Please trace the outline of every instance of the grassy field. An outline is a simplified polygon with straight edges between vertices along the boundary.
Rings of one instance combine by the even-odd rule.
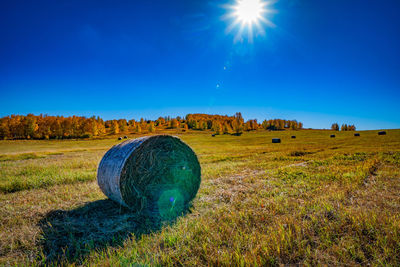
[[[258,266],[286,264],[372,265],[400,266],[400,130],[389,130],[387,136],[378,136],[376,131],[361,131],[361,137],[354,137],[352,132],[338,132],[335,138],[329,138],[331,131],[304,130],[300,131],[269,132],[265,131],[246,133],[241,136],[223,136],[211,137],[210,133],[190,133],[179,136],[192,147],[199,157],[202,168],[202,185],[190,211],[171,223],[153,224],[113,203],[102,194],[96,183],[96,168],[103,154],[113,145],[119,142],[116,138],[99,140],[33,141],[0,141],[0,265],[41,265],[45,264],[118,266],[155,265],[202,266],[217,265]],[[272,137],[282,137],[282,144],[271,144]]]

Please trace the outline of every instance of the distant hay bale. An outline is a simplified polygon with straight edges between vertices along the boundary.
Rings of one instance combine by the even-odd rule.
[[[122,140],[122,137],[118,137],[118,140]]]
[[[201,168],[197,156],[189,146],[176,137],[165,135],[160,135],[156,136],[148,136],[123,142],[113,147],[105,154],[100,163],[98,168],[97,177],[98,183],[103,193],[111,199],[129,208],[134,211],[140,211],[153,216],[157,216],[164,219],[178,216],[187,208],[190,202],[195,196],[199,188],[201,180]]]
[[[129,137],[125,136],[124,135],[124,139],[127,139]]]
[[[356,137],[360,137],[360,134],[359,133],[355,133],[354,136]]]
[[[210,136],[215,137],[216,137],[216,134],[213,134]]]
[[[272,143],[281,143],[281,139],[277,138],[273,138],[272,141]]]
[[[291,136],[292,139],[296,139],[296,136]]]
[[[377,135],[386,135],[386,131],[381,131],[377,133],[379,134]]]
[[[330,135],[331,138],[335,138],[337,136],[333,135]]]

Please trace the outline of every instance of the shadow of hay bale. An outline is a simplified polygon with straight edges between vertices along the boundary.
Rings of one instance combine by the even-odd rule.
[[[158,231],[166,223],[172,223],[176,220],[166,222],[162,222],[160,218],[150,217],[138,213],[134,213],[128,209],[123,207],[111,200],[107,199],[88,203],[82,206],[72,210],[55,210],[47,213],[43,219],[38,223],[42,231],[42,237],[39,242],[44,254],[46,265],[57,265],[61,262],[78,263],[93,250],[100,250],[109,247],[118,247],[122,245],[126,239],[133,237],[138,238],[143,235]],[[185,213],[189,212],[188,208]]]

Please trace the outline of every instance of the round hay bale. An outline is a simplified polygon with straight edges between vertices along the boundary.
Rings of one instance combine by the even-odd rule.
[[[165,135],[159,135],[155,136],[148,136],[125,141],[111,148],[103,157],[99,165],[97,175],[97,181],[103,193],[111,199],[134,211],[141,211],[152,216],[158,216],[164,219],[169,218],[173,218],[183,213],[187,208],[190,202],[195,196],[200,186],[201,178],[201,168],[197,156],[189,146],[176,137]]]
[[[359,133],[355,133],[354,136],[356,137],[360,137],[360,134]]]
[[[337,136],[333,135],[330,135],[331,138],[335,138]]]
[[[118,140],[122,140],[122,137],[118,137]]]
[[[128,139],[128,137],[126,136],[124,136],[124,139]]]
[[[279,138],[273,138],[272,141],[272,143],[281,143],[281,139]]]
[[[292,139],[296,139],[296,136],[291,136]]]
[[[379,134],[377,135],[386,135],[386,131],[381,131],[377,133]]]

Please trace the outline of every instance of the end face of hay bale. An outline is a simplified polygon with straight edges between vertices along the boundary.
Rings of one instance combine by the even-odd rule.
[[[126,136],[124,136],[124,139],[128,139],[128,137]]]
[[[354,136],[356,137],[360,137],[360,134],[359,133],[355,133]]]
[[[118,140],[122,140],[122,137],[118,137]]]
[[[377,133],[379,134],[377,135],[386,135],[386,131],[381,131]]]
[[[333,135],[330,135],[330,138],[335,138],[337,136]]]
[[[277,138],[273,138],[272,141],[272,143],[281,143],[281,139]]]
[[[98,176],[98,181],[101,188],[107,196],[125,206],[135,211],[141,211],[152,216],[159,217],[163,219],[172,218],[183,213],[188,206],[190,201],[194,198],[200,186],[201,178],[201,170],[199,162],[193,150],[178,138],[164,135],[139,138],[139,139],[125,141],[118,146],[113,147],[110,151],[115,150],[114,156],[105,155],[99,167]],[[104,168],[113,168],[112,164],[116,165],[116,174],[109,178],[103,176]],[[109,188],[117,189],[111,192]],[[108,184],[105,187],[102,183]]]

